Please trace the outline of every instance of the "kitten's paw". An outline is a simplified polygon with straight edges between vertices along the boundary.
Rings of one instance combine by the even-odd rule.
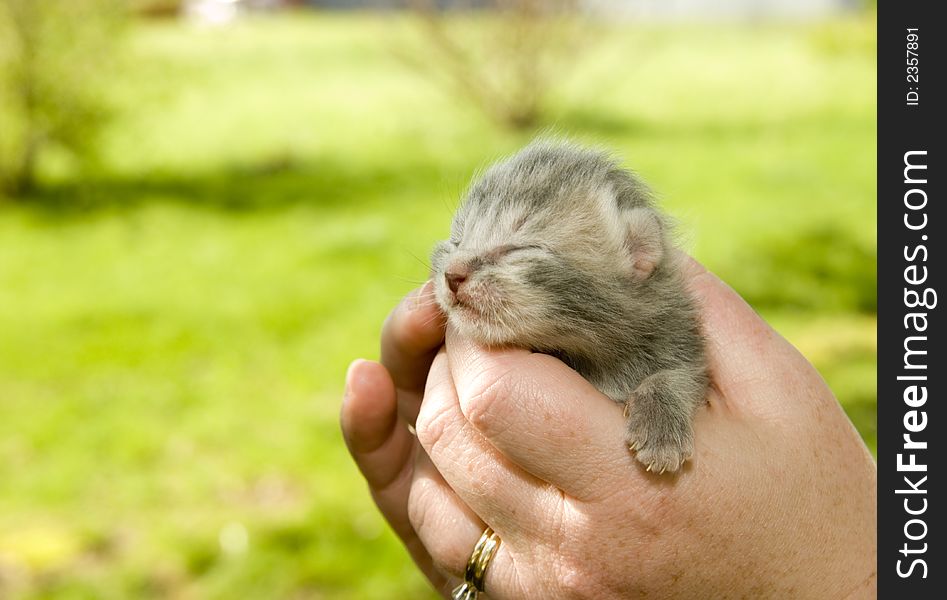
[[[685,461],[693,456],[693,435],[689,421],[685,419],[673,419],[668,415],[660,413],[650,413],[646,410],[637,410],[642,407],[631,407],[628,414],[626,439],[629,449],[635,452],[637,460],[643,464],[648,471],[656,473],[675,472],[680,469]]]
[[[684,462],[693,455],[694,448],[692,418],[696,409],[703,400],[706,384],[701,374],[688,369],[671,369],[658,372],[644,379],[632,393],[626,403],[627,434],[626,440],[630,449],[636,452],[636,457],[649,471],[657,473],[674,472],[680,469]]]

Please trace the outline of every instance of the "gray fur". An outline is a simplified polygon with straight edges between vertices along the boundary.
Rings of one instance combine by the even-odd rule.
[[[692,414],[703,403],[708,383],[704,347],[693,299],[688,295],[669,240],[667,219],[658,211],[647,187],[604,153],[557,141],[541,140],[493,166],[474,182],[453,220],[450,240],[437,245],[431,259],[436,298],[456,328],[479,342],[491,346],[514,345],[559,357],[612,399],[625,406],[628,423],[626,442],[650,471],[676,471],[693,452]],[[455,279],[456,293],[450,289],[447,274]]]

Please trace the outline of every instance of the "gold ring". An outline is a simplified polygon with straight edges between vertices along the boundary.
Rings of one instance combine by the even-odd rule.
[[[484,592],[484,579],[486,570],[500,544],[500,538],[491,528],[487,527],[476,544],[466,566],[464,582],[454,589],[451,596],[452,600],[476,600],[480,592]]]

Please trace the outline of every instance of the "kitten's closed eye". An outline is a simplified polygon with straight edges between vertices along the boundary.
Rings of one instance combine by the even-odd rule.
[[[491,261],[495,261],[510,254],[521,251],[541,248],[537,245],[521,245],[507,244],[496,247],[484,254],[484,258]]]

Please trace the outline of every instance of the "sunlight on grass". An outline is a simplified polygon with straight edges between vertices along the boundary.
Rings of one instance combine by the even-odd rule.
[[[113,91],[123,115],[108,132],[102,168],[82,180],[60,173],[23,206],[2,205],[0,231],[0,596],[94,598],[425,598],[431,593],[373,507],[342,443],[336,423],[345,368],[353,357],[376,357],[379,324],[398,298],[426,277],[427,251],[446,232],[452,207],[473,170],[524,143],[529,135],[501,132],[392,58],[388,45],[408,32],[380,16],[314,16],[251,20],[217,31],[170,23],[136,25],[126,72]],[[875,76],[871,22],[857,20],[811,26],[606,28],[555,98],[550,118],[559,131],[613,148],[657,189],[696,256],[740,291],[817,366],[874,449]]]

